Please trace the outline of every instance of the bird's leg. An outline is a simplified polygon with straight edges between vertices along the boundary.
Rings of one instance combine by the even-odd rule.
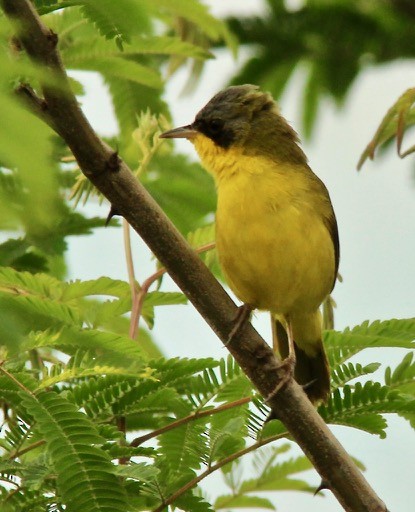
[[[236,315],[234,320],[234,324],[228,336],[225,346],[232,342],[232,341],[235,336],[249,319],[252,312],[255,308],[251,304],[245,303],[239,307]]]
[[[274,390],[270,393],[266,399],[266,402],[276,395],[281,388],[285,385],[294,377],[294,373],[296,361],[296,357],[292,327],[290,320],[287,317],[286,322],[287,329],[288,347],[288,355],[281,363],[279,369],[281,370],[280,375],[280,380]]]

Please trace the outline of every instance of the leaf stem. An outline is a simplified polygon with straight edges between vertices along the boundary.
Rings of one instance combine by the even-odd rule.
[[[5,361],[1,361],[0,364],[0,371],[16,384],[20,389],[26,393],[32,395],[30,396],[35,397],[35,395],[32,391],[27,388],[12,374],[7,370],[5,369],[3,365],[4,365]]]
[[[133,301],[130,324],[130,337],[134,339],[138,331],[141,314],[145,299],[151,285],[167,272],[166,267],[162,267],[153,274],[146,279],[142,284]],[[206,244],[196,249],[196,253],[200,254],[209,250],[215,247],[215,242]]]
[[[23,455],[28,452],[37,448],[45,444],[47,442],[46,441],[42,439],[37,441],[26,447],[11,453],[9,456],[9,459],[15,459]]]
[[[139,446],[150,439],[158,436],[173,429],[188,423],[207,416],[211,416],[222,412],[229,409],[243,405],[251,401],[251,397],[245,397],[236,401],[230,402],[213,409],[201,411],[197,411],[188,416],[179,419],[147,434],[134,439],[130,444],[130,446],[135,447]]]
[[[131,241],[130,226],[127,220],[123,218],[123,231],[124,249],[129,283],[131,292],[132,312],[137,308],[138,297],[140,289],[139,285],[135,278],[135,275],[133,259]],[[133,313],[131,316],[129,334],[130,338],[134,339],[136,338],[137,330],[135,327],[136,323],[134,320]]]

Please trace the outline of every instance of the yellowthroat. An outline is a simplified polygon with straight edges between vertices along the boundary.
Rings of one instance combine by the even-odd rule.
[[[275,344],[281,356],[295,361],[294,375],[313,402],[327,399],[330,389],[330,371],[322,340],[322,325],[319,307],[334,287],[339,263],[339,243],[337,223],[328,192],[324,184],[310,169],[296,133],[280,114],[277,105],[270,94],[262,92],[254,84],[230,87],[216,94],[196,116],[193,123],[162,133],[162,138],[186,138],[192,142],[206,170],[213,175],[217,187],[216,238],[217,251],[223,272],[231,289],[249,310],[257,309],[270,311],[273,319]]]

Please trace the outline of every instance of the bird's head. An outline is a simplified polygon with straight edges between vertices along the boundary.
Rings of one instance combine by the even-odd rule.
[[[186,138],[194,144],[201,158],[205,161],[209,157],[229,156],[230,152],[252,156],[260,156],[280,161],[289,161],[293,163],[305,163],[306,159],[298,144],[298,138],[296,133],[279,113],[278,107],[269,93],[261,92],[258,86],[248,84],[239,86],[232,86],[217,93],[199,112],[191,124],[170,130],[161,134],[161,138]]]
[[[199,133],[211,139],[217,146],[227,149],[233,144],[237,145],[244,144],[247,136],[251,130],[254,122],[257,118],[266,118],[271,120],[278,115],[278,109],[270,94],[260,92],[258,87],[253,85],[231,86],[216,94],[200,111],[196,116],[194,122],[189,125],[171,130],[162,134],[161,138],[183,138],[194,139]]]

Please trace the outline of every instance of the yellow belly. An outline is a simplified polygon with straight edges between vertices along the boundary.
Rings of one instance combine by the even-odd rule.
[[[221,265],[229,286],[240,300],[260,309],[268,310],[285,316],[299,312],[315,311],[331,290],[335,266],[333,243],[321,216],[306,194],[303,199],[295,190],[304,183],[292,183],[281,174],[266,171],[255,173],[236,173],[232,178],[218,184],[217,233],[217,248]]]
[[[335,271],[335,259],[333,242],[323,219],[333,215],[327,192],[308,168],[272,161],[265,157],[256,155],[246,155],[241,147],[221,148],[199,133],[192,141],[206,169],[214,176],[218,191],[218,203],[216,217],[217,249],[222,268],[230,288],[240,300],[260,309],[269,310],[275,314],[296,316],[310,313],[315,316],[317,309],[331,290]]]

